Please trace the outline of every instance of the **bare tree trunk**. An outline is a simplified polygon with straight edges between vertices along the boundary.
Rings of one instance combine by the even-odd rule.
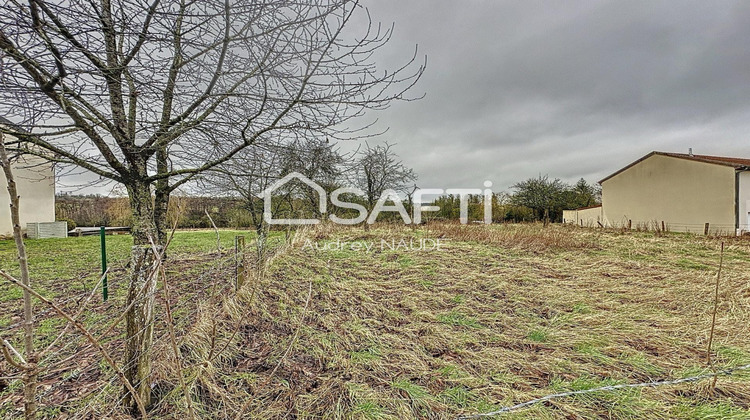
[[[150,375],[151,371],[150,354],[153,336],[154,304],[156,285],[156,275],[153,271],[155,259],[150,243],[154,241],[160,253],[162,243],[158,241],[157,227],[154,221],[154,210],[149,186],[145,183],[135,183],[128,188],[134,218],[132,231],[134,243],[131,254],[131,275],[127,301],[131,305],[126,314],[126,346],[125,375],[137,392],[145,407],[149,407],[151,399]],[[126,389],[124,403],[135,411],[135,402]]]
[[[167,218],[170,198],[169,183],[168,178],[158,179],[156,183],[154,202],[154,220],[156,227],[157,240],[156,243],[161,244],[166,243],[166,233],[169,229]],[[157,172],[161,175],[169,172],[167,158],[167,152],[165,148],[159,148],[156,154]]]
[[[368,219],[366,218],[363,223],[364,230],[365,232],[369,232],[371,227],[369,223],[368,224]],[[374,205],[374,204],[370,204],[367,206],[367,210],[368,218],[370,213],[371,215]]]
[[[269,231],[270,225],[263,220],[261,220],[260,224],[256,226],[256,230],[257,238],[256,242],[257,250],[257,264],[259,268],[263,266],[265,260],[267,249],[267,242]]]
[[[169,230],[168,222],[167,218],[170,198],[170,194],[163,189],[157,187],[154,196],[154,221],[156,229],[156,233],[158,240],[156,240],[157,243],[162,244],[166,242],[167,231]]]
[[[24,388],[24,406],[26,419],[36,419],[37,409],[36,402],[37,372],[37,356],[34,351],[33,342],[33,334],[34,330],[31,295],[25,288],[23,294],[24,318],[24,349],[26,362],[23,366],[25,371],[23,376]],[[30,286],[30,279],[25,245],[23,240],[20,222],[19,197],[14,177],[10,166],[10,162],[4,143],[4,136],[0,132],[0,164],[6,177],[7,187],[10,199],[10,209],[13,228],[13,234],[16,246],[22,282],[25,286]]]

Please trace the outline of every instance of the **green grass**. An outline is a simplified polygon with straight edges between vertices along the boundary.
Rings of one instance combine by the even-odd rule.
[[[745,420],[749,417],[748,412],[728,402],[691,403],[686,401],[678,405],[671,410],[670,414],[676,418],[692,419],[699,420]]]
[[[456,311],[452,311],[444,314],[439,314],[437,317],[438,321],[445,324],[453,326],[465,327],[470,328],[482,328],[482,325],[474,318],[461,313]]]
[[[363,350],[350,352],[350,356],[352,363],[359,364],[367,364],[373,361],[381,358],[380,350],[374,347],[369,347]]]
[[[473,392],[462,386],[456,386],[454,387],[450,387],[444,390],[440,395],[448,404],[461,408],[470,407],[477,398],[473,393]]]
[[[721,362],[728,365],[735,366],[750,364],[750,352],[739,348],[728,346],[719,346],[716,350],[716,354]]]
[[[665,374],[663,369],[655,364],[642,352],[631,352],[622,353],[617,359],[633,368],[637,372],[641,372],[650,377],[655,378]]]
[[[451,364],[448,364],[436,370],[441,375],[449,379],[458,379],[465,378],[470,375],[465,372],[459,367]]]
[[[692,260],[685,258],[680,258],[675,261],[675,265],[682,268],[697,270],[705,271],[706,270],[710,270],[713,268],[704,264],[696,262]]]
[[[384,414],[383,408],[375,402],[368,401],[357,403],[354,407],[353,412],[354,416],[358,417],[361,416],[362,418],[375,420],[376,419],[387,418]]]
[[[405,396],[414,401],[421,401],[426,399],[431,398],[430,392],[423,387],[419,385],[415,384],[410,381],[406,379],[400,379],[391,383],[391,387],[396,390],[401,391],[405,394]]]
[[[96,273],[100,271],[101,263],[100,240],[97,235],[89,236],[46,239],[29,239],[25,240],[32,279],[37,279],[42,283],[72,278],[81,274]],[[208,253],[216,251],[216,234],[212,231],[177,231],[168,251],[175,254]],[[105,238],[107,242],[107,255],[111,265],[122,265],[128,262],[132,240],[131,235],[109,235]],[[0,268],[17,275],[19,271],[15,256],[15,243],[11,240],[0,240]],[[221,244],[223,249],[234,249],[234,236],[245,235],[248,241],[254,237],[253,231],[220,230]]]
[[[546,342],[550,340],[549,334],[546,330],[542,329],[536,329],[531,331],[527,334],[527,338],[532,341],[542,343]]]
[[[101,259],[100,240],[97,235],[90,236],[46,239],[25,239],[31,281],[36,291],[48,297],[62,296],[71,292],[78,293],[91,289],[99,280],[101,269]],[[169,253],[177,258],[190,254],[208,254],[216,251],[216,234],[212,231],[177,231],[170,246]],[[107,255],[110,272],[110,284],[123,280],[126,274],[125,268],[129,261],[132,238],[128,235],[107,235]],[[15,257],[16,253],[15,245],[12,240],[0,240],[0,268],[15,276],[20,273]],[[243,235],[250,241],[255,234],[250,231],[220,230],[221,247],[226,250],[234,250],[234,236]],[[16,301],[22,296],[22,291],[6,282],[0,282],[0,303]],[[114,289],[115,293],[122,293],[123,289]],[[194,269],[200,270],[201,266]]]
[[[596,359],[599,361],[605,361],[607,358],[602,352],[597,344],[589,341],[590,342],[586,342],[578,344],[574,347],[575,351],[579,353]]]
[[[589,314],[593,312],[589,305],[588,305],[584,303],[578,303],[573,306],[572,311],[573,313],[578,314]]]

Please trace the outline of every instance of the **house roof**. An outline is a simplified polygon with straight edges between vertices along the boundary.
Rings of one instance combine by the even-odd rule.
[[[699,162],[733,167],[739,170],[750,170],[750,159],[745,158],[727,157],[705,155],[701,155],[653,151],[645,156],[637,160],[615,172],[599,181],[600,184],[609,179],[632,167],[646,159],[655,155],[659,155],[683,159]]]

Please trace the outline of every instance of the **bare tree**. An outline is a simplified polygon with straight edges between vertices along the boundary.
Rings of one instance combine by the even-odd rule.
[[[282,176],[292,172],[297,172],[314,181],[329,192],[338,187],[342,180],[345,162],[352,156],[343,156],[334,145],[330,144],[328,140],[314,138],[302,141],[298,141],[284,149],[284,167],[282,171]],[[306,208],[316,217],[323,217],[319,210],[317,193],[309,188],[301,188],[297,191],[306,201]]]
[[[282,172],[284,165],[282,161],[284,157],[281,148],[274,146],[267,146],[261,147],[251,146],[239,153],[235,158],[204,173],[199,179],[199,183],[201,190],[216,196],[238,197],[243,203],[242,207],[250,214],[252,225],[259,235],[263,229],[263,201],[259,196],[263,191],[283,176]]]
[[[258,256],[262,259],[269,227],[263,216],[264,204],[260,194],[278,180],[292,172],[300,173],[327,189],[333,189],[337,184],[345,159],[329,141],[313,138],[284,144],[251,146],[239,153],[237,157],[203,174],[200,178],[202,188],[216,195],[240,198],[243,202],[243,208],[249,212],[252,223],[257,235]],[[296,203],[301,202],[304,211],[320,218],[317,192],[293,182],[277,189],[271,208],[273,218],[286,216],[293,217],[293,213],[300,210]]]
[[[71,0],[63,2],[10,0],[0,4],[0,112],[30,133],[5,130],[20,140],[8,147],[43,156],[61,164],[85,169],[99,177],[125,186],[133,213],[131,275],[128,294],[126,374],[147,406],[150,398],[150,357],[156,278],[149,273],[155,255],[147,248],[151,239],[160,247],[164,242],[169,194],[198,174],[228,161],[249,145],[299,136],[327,135],[338,139],[358,134],[346,123],[372,109],[384,109],[394,100],[406,99],[405,92],[415,84],[424,68],[413,65],[417,52],[403,66],[387,73],[377,70],[372,55],[389,41],[392,29],[371,24],[367,11],[354,0],[314,0],[309,2],[228,0],[174,1],[148,0]],[[366,23],[358,35],[343,30],[355,20]],[[132,405],[132,398],[126,393],[125,403]]]
[[[38,375],[37,364],[37,355],[34,349],[34,326],[31,296],[27,289],[23,291],[23,301],[24,313],[23,318],[25,359],[21,358],[21,364],[17,366],[24,370],[24,411],[26,419],[37,419],[36,391]],[[11,164],[11,159],[6,150],[4,134],[0,132],[0,166],[5,177],[10,201],[10,211],[13,228],[13,235],[16,247],[22,283],[26,286],[30,287],[30,279],[27,255],[21,229],[20,214],[20,200]],[[16,366],[7,350],[3,347],[2,350],[6,360]],[[2,345],[10,347],[9,343],[3,341]]]
[[[386,143],[381,145],[371,146],[367,143],[355,163],[352,171],[354,184],[364,192],[367,210],[371,211],[385,190],[390,189],[397,191],[414,190],[410,188],[417,178],[412,169],[405,166],[395,153],[392,144]],[[366,222],[364,228],[369,229]]]
[[[284,175],[283,170],[286,165],[284,161],[286,157],[282,146],[276,145],[265,145],[261,146],[251,146],[242,151],[233,159],[201,175],[199,184],[204,191],[208,191],[217,196],[226,196],[239,198],[242,202],[242,208],[249,213],[252,225],[256,232],[256,244],[259,264],[265,255],[266,243],[269,228],[263,217],[264,207],[263,199],[259,197],[261,193]],[[283,209],[284,200],[277,200],[272,203],[272,214],[275,218]]]

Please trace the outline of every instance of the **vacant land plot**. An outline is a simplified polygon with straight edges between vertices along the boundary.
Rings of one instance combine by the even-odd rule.
[[[339,230],[312,235],[313,242],[376,242],[372,252],[344,250],[315,252],[299,244],[276,261],[249,318],[252,332],[242,348],[240,365],[221,382],[224,389],[234,383],[234,392],[255,398],[250,410],[258,417],[281,416],[285,413],[314,416],[324,414],[373,418],[449,417],[492,410],[554,392],[689,376],[706,371],[705,354],[711,316],[713,283],[719,260],[720,240],[674,235],[660,237],[650,233],[607,233],[558,227],[518,226],[469,227],[447,226],[412,233],[408,230],[380,230],[371,234]],[[713,394],[706,393],[705,384],[603,393],[553,401],[513,413],[509,418],[637,418],[747,418],[750,414],[750,374],[720,379]],[[724,367],[750,363],[750,302],[748,242],[734,240],[727,244],[715,339],[716,363]],[[441,251],[380,250],[379,242],[413,238],[447,238]],[[268,377],[297,329],[299,336],[273,378]],[[309,281],[313,290],[308,309],[303,312]]]
[[[520,225],[476,226],[442,225],[417,229],[380,227],[369,232],[325,226],[301,233],[273,259],[264,275],[254,277],[238,295],[228,292],[222,297],[187,293],[190,289],[205,290],[223,274],[212,275],[206,283],[193,284],[215,261],[215,237],[210,233],[181,233],[169,262],[171,282],[186,292],[180,299],[207,299],[209,304],[177,315],[192,319],[188,324],[179,320],[184,388],[166,351],[157,354],[154,388],[160,400],[153,409],[154,416],[179,419],[186,416],[185,388],[198,418],[233,418],[241,409],[248,418],[447,418],[489,411],[556,392],[693,376],[707,372],[706,353],[721,239],[669,234],[608,232],[555,226]],[[553,400],[507,414],[502,418],[629,418],[742,419],[750,417],[750,375],[747,371],[719,379],[713,391],[707,381],[660,387],[602,392]],[[750,240],[726,239],[713,353],[717,369],[750,363]],[[101,383],[111,379],[93,358],[65,388],[55,384],[70,371],[49,376],[51,393],[41,395],[48,415],[116,415],[117,387]],[[73,288],[86,269],[61,272],[59,266],[36,255],[37,273]],[[0,394],[5,416],[16,414],[20,383],[13,381]],[[19,306],[18,293],[5,287],[0,298],[5,312]],[[441,250],[419,248],[419,239],[442,240]],[[83,260],[89,251],[66,250],[64,261]],[[39,244],[53,256],[52,248],[61,248],[80,239]],[[9,266],[10,248],[7,244],[3,266]],[[120,270],[128,248],[122,245]],[[225,232],[226,248],[234,234]]]

